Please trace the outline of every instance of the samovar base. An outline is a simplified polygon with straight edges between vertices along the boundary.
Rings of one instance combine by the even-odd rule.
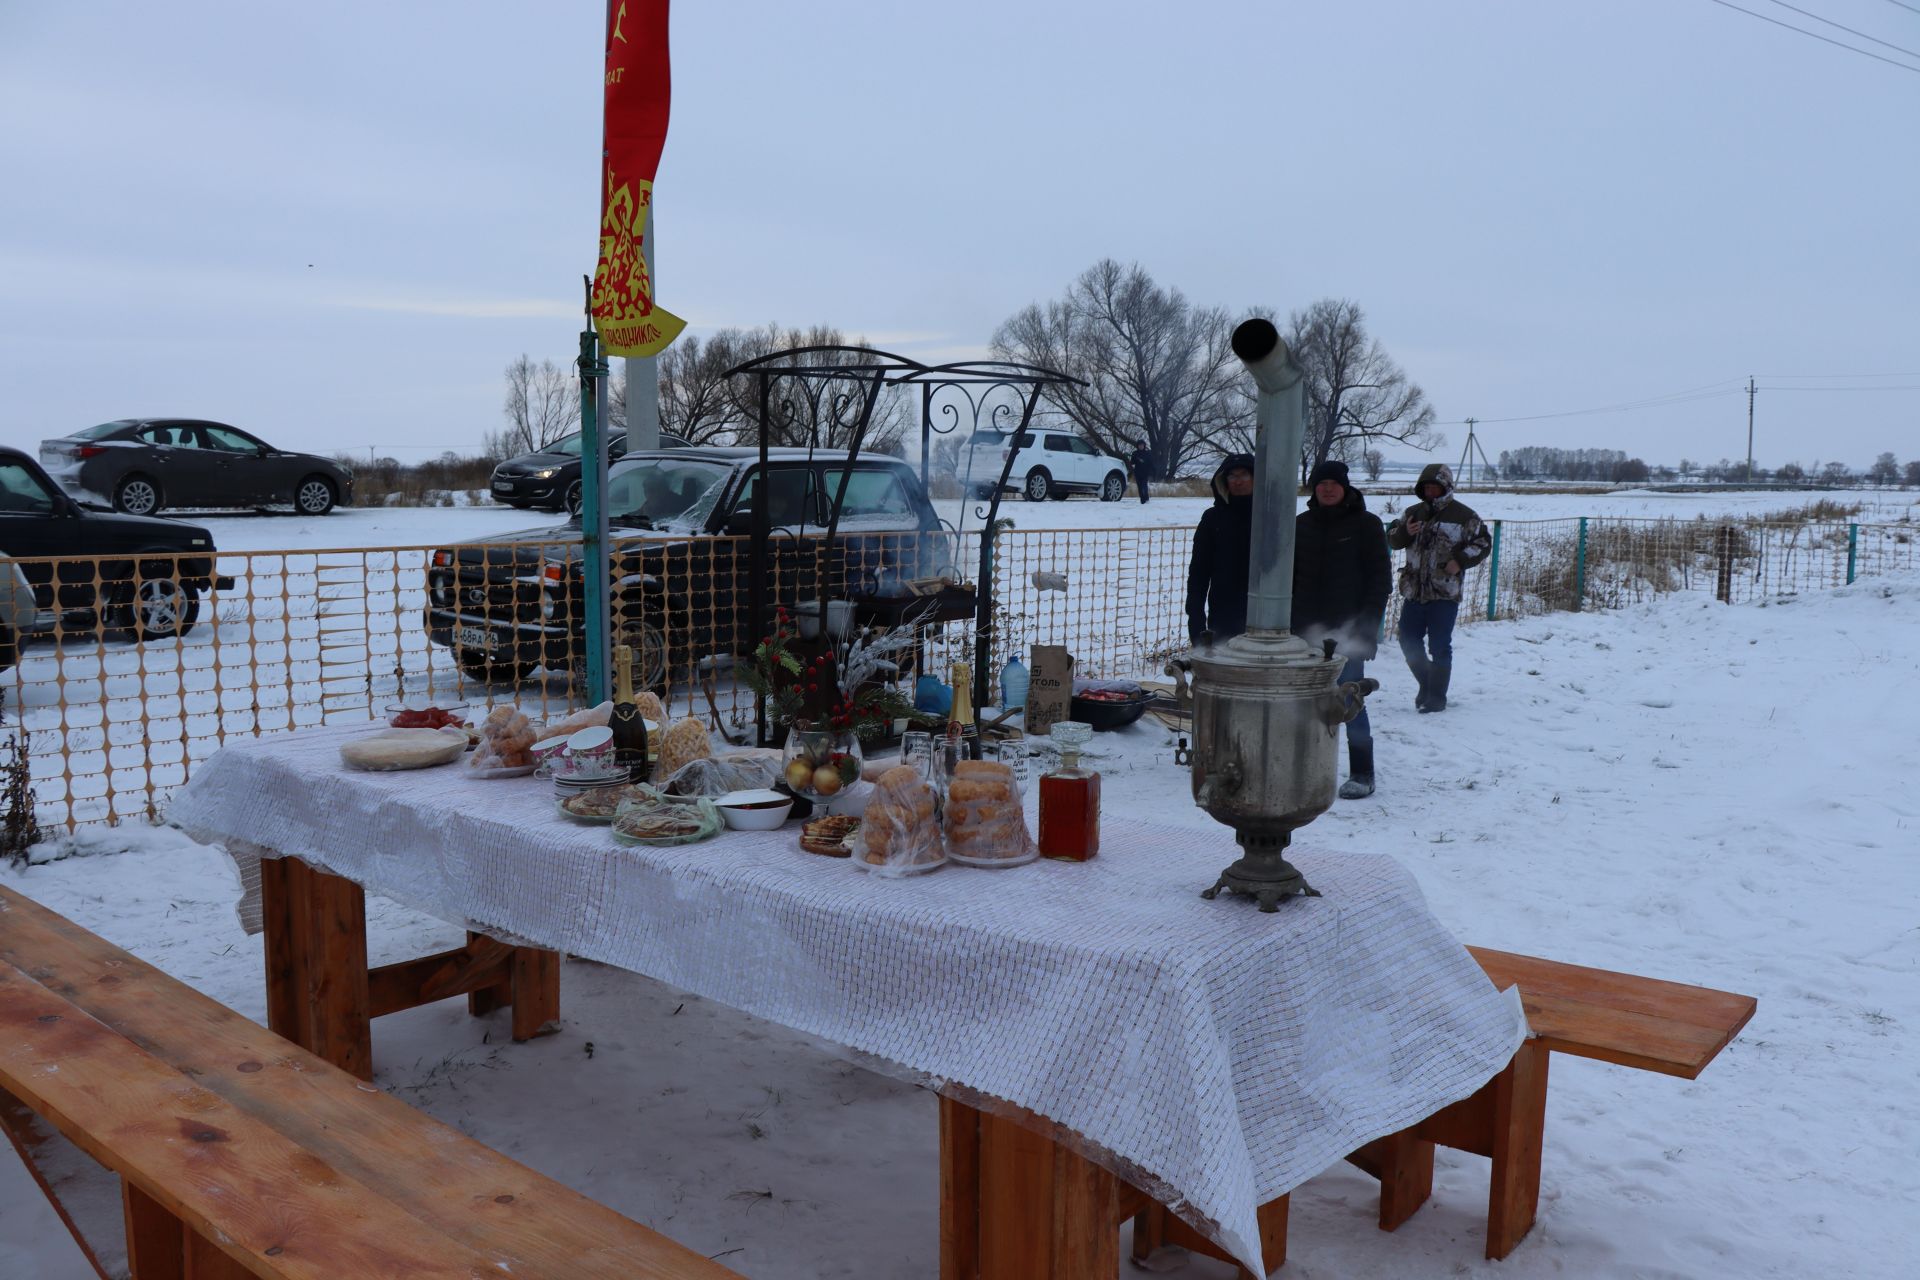
[[[1322,895],[1309,885],[1301,872],[1285,859],[1283,853],[1290,839],[1289,835],[1252,837],[1242,834],[1238,840],[1246,854],[1223,871],[1217,883],[1211,888],[1202,892],[1203,899],[1214,900],[1222,889],[1254,898],[1263,913],[1277,912],[1279,903],[1287,898]]]

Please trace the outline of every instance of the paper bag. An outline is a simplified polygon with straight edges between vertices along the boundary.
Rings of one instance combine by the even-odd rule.
[[[1031,647],[1030,680],[1024,719],[1027,734],[1046,736],[1054,723],[1071,718],[1072,658],[1064,646],[1036,644]]]

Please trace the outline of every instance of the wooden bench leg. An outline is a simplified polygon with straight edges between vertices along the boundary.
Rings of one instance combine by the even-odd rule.
[[[308,997],[309,926],[310,908],[308,871],[304,864],[290,858],[265,858],[260,862],[268,1026],[275,1033],[303,1047],[311,1046],[311,1007]]]
[[[122,1194],[129,1268],[131,1280],[185,1280],[187,1230],[180,1220],[132,1184],[122,1181]]]
[[[1540,1040],[1529,1040],[1521,1047],[1508,1070],[1495,1079],[1493,1099],[1492,1166],[1486,1256],[1490,1259],[1505,1258],[1533,1226],[1537,1209],[1542,1158],[1549,1052]]]
[[[560,957],[559,952],[529,947],[516,947],[510,964],[512,996],[512,1037],[517,1043],[559,1031],[560,1001]]]

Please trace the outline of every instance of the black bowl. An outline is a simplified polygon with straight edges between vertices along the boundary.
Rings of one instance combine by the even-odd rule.
[[[1079,696],[1071,697],[1071,719],[1089,724],[1096,731],[1108,731],[1123,728],[1138,721],[1146,712],[1151,695],[1143,693],[1139,697],[1123,701],[1089,700]]]

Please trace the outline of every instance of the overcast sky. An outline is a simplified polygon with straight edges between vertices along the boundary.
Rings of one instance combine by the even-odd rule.
[[[1292,309],[1327,294],[1353,298],[1447,423],[1477,416],[1488,452],[1525,444],[1619,447],[1659,462],[1744,455],[1747,374],[1759,375],[1758,462],[1920,457],[1920,74],[1830,46],[1705,0],[1342,0],[1338,3],[820,0],[681,0],[673,14],[674,109],[657,191],[660,300],[697,326],[828,323],[918,358],[980,354],[997,322],[1103,256],[1137,261],[1199,303]],[[576,352],[581,278],[594,266],[602,5],[596,0],[274,3],[0,0],[0,440],[20,446],[115,416],[168,413],[225,419],[290,448],[469,452],[499,422],[503,367],[522,352],[566,361]],[[1920,0],[1795,0],[1799,7],[1888,42],[1876,45],[1767,0],[1737,3],[1918,67]],[[1619,412],[1501,422],[1690,393],[1700,397]],[[1449,424],[1441,457],[1456,459],[1465,429]]]

